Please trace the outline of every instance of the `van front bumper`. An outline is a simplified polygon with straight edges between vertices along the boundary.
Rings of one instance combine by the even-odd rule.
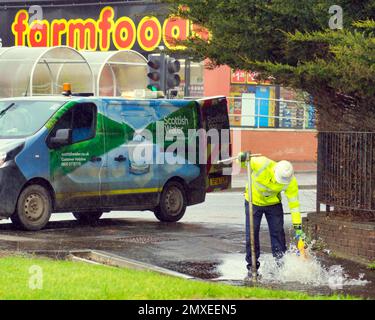
[[[20,193],[22,189],[26,182],[26,179],[18,168],[14,160],[7,162],[4,166],[0,168],[0,218],[9,218],[15,211],[17,201]]]

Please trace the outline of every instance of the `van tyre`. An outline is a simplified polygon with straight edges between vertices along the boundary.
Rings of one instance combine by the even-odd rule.
[[[85,224],[90,225],[97,224],[103,214],[103,212],[74,212],[72,213],[76,220],[81,224]]]
[[[39,185],[30,185],[25,188],[21,193],[18,200],[15,213],[11,216],[11,220],[16,227],[20,229],[31,231],[36,231],[40,230],[45,227],[49,220],[51,215],[52,207],[52,203],[50,193],[43,187]]]
[[[176,222],[180,220],[184,216],[186,209],[187,204],[186,197],[186,193],[183,185],[176,181],[171,181],[166,184],[163,189],[161,196],[159,205],[155,208],[154,213],[157,219],[163,222]]]

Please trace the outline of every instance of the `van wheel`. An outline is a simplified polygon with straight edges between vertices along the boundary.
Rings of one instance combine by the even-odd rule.
[[[155,208],[154,213],[157,219],[163,222],[176,222],[180,220],[184,216],[186,209],[187,204],[185,190],[182,184],[176,181],[171,181],[164,186],[161,196],[159,205]]]
[[[30,185],[23,190],[20,195],[17,204],[15,213],[11,216],[11,220],[15,226],[23,230],[36,231],[40,230],[45,227],[49,220],[51,215],[52,207],[51,202],[51,198],[49,192],[43,187],[39,185]]]
[[[96,224],[102,216],[103,212],[73,212],[72,214],[79,223],[84,224]]]

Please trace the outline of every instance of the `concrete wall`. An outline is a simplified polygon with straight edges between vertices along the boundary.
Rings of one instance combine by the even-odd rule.
[[[331,250],[336,255],[345,258],[365,263],[373,262],[375,259],[375,223],[365,222],[363,223],[343,221],[338,218],[333,218],[327,217],[325,213],[310,213],[307,218],[302,219],[305,232],[313,239],[323,241],[327,248]]]
[[[293,162],[316,162],[317,144],[316,131],[289,130],[273,129],[275,130],[257,129],[238,129],[236,128],[232,130],[233,153],[235,154],[240,151],[250,151],[254,153],[259,153],[276,161],[283,160],[287,160]]]

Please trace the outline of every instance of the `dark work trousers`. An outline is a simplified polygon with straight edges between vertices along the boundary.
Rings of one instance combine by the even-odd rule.
[[[253,205],[254,221],[254,231],[255,247],[257,268],[258,270],[260,265],[259,261],[260,251],[259,234],[261,222],[263,214],[265,214],[269,228],[270,237],[271,241],[272,253],[274,257],[278,260],[283,256],[286,251],[286,245],[284,227],[284,215],[282,205],[281,203],[276,205],[264,206],[259,206]],[[247,266],[248,270],[251,270],[252,262],[251,256],[250,235],[249,203],[245,199],[246,230],[246,258]]]

